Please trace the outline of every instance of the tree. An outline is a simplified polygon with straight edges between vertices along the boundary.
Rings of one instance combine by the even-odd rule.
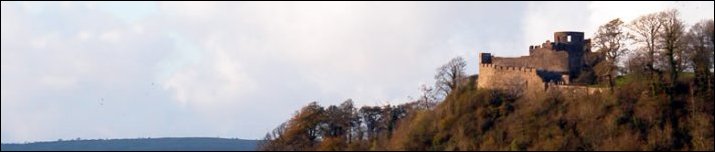
[[[258,144],[259,150],[264,151],[269,151],[280,150],[282,149],[280,148],[285,146],[284,138],[281,138],[283,134],[286,129],[286,122],[282,123],[276,128],[273,131],[266,134],[263,140],[261,140]]]
[[[401,105],[395,106],[387,105],[382,108],[383,109],[382,116],[382,128],[386,129],[387,133],[386,134],[387,138],[390,138],[392,134],[394,129],[396,128],[398,120],[402,119],[403,118],[407,115],[408,111],[407,105]]]
[[[686,36],[687,42],[686,49],[687,53],[687,58],[689,61],[689,63],[693,70],[695,75],[695,79],[694,84],[696,87],[698,93],[707,93],[711,87],[712,83],[712,74],[710,70],[713,66],[713,61],[711,57],[715,48],[713,45],[713,37],[712,33],[713,29],[713,20],[712,19],[708,20],[704,20],[692,26]]]
[[[436,82],[435,86],[441,97],[445,97],[453,90],[457,89],[460,83],[461,79],[465,77],[465,70],[466,64],[465,60],[461,57],[455,57],[446,64],[437,69],[437,73],[435,76]]]
[[[345,129],[347,128],[347,124],[344,123],[342,119],[343,117],[343,112],[337,106],[333,105],[330,105],[325,111],[325,115],[329,117],[325,117],[324,125],[321,125],[322,132],[322,136],[325,137],[338,137],[342,135],[346,132]]]
[[[299,150],[313,150],[319,142],[319,138],[321,134],[321,125],[324,121],[325,117],[324,113],[325,109],[316,103],[318,102],[312,102],[298,111],[292,119],[288,121],[282,134],[278,136],[277,144],[273,150],[288,150],[292,151]]]
[[[339,117],[341,117],[341,125],[346,128],[346,132],[345,134],[347,141],[348,144],[352,142],[353,138],[359,133],[360,128],[360,122],[358,117],[357,116],[357,111],[355,107],[352,99],[347,99],[347,100],[340,104],[339,109],[340,109],[342,113]]]
[[[347,142],[347,137],[348,131],[350,124],[349,120],[347,119],[349,114],[344,111],[339,106],[332,105],[325,109],[325,117],[324,121],[320,124],[321,132],[321,138],[322,140],[317,150],[340,150],[344,149]]]
[[[378,134],[382,129],[380,127],[380,121],[381,123],[383,118],[382,115],[382,108],[378,106],[365,106],[361,108],[360,107],[359,113],[363,123],[365,124],[366,128],[367,137],[369,141],[371,141],[375,140]]]
[[[637,18],[628,26],[633,33],[633,37],[631,37],[635,43],[642,45],[636,50],[641,51],[636,53],[644,56],[642,56],[643,61],[639,61],[638,63],[642,63],[644,67],[644,71],[650,83],[651,90],[654,95],[657,90],[655,89],[659,87],[659,83],[662,79],[662,73],[660,69],[656,68],[657,55],[659,46],[658,45],[658,39],[662,36],[660,36],[663,25],[663,22],[658,13],[653,13],[644,15]],[[657,77],[657,79],[653,78]]]
[[[625,42],[628,38],[628,34],[624,30],[624,22],[617,18],[608,22],[607,24],[600,26],[593,39],[596,48],[606,57],[604,62],[601,62],[603,70],[599,70],[598,75],[606,77],[608,80],[609,88],[613,91],[615,83],[615,76],[618,69],[618,62],[621,56],[622,56],[628,51],[625,47]]]
[[[419,89],[421,94],[420,95],[416,102],[417,104],[417,108],[422,109],[432,109],[437,103],[437,93],[433,87],[430,87],[424,84],[422,85],[421,85]]]
[[[307,131],[308,139],[311,141],[315,141],[320,133],[319,124],[321,124],[324,120],[325,119],[324,114],[325,111],[323,107],[317,104],[317,102],[311,102],[310,104],[302,109],[299,115],[297,115],[297,122],[296,122],[299,126],[303,126],[305,131]]]
[[[682,57],[684,37],[684,25],[682,21],[678,16],[678,11],[673,9],[659,13],[662,22],[661,42],[665,57],[666,57],[668,62],[667,66],[669,73],[669,77],[670,81],[669,89],[671,92],[674,87],[678,78],[679,73],[682,72]]]

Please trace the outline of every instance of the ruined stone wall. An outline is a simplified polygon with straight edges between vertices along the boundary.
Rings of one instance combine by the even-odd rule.
[[[600,93],[608,91],[608,88],[601,88],[582,86],[563,85],[549,84],[548,87],[548,89],[552,89],[556,91],[559,91],[565,93],[573,94],[580,93],[591,94]]]
[[[516,67],[541,68],[544,70],[559,72],[565,72],[569,70],[569,64],[568,53],[563,51],[554,51],[547,48],[539,48],[531,51],[531,53],[529,56],[515,57],[492,57],[492,62],[494,65],[510,67]]]
[[[607,88],[597,88],[582,86],[574,86],[565,84],[561,82],[543,82],[545,81],[544,77],[539,75],[539,72],[545,72],[532,68],[509,67],[490,64],[482,64],[479,65],[479,76],[476,83],[478,88],[500,89],[511,90],[516,89],[522,91],[524,96],[533,96],[538,95],[550,90],[573,94],[574,93],[578,93],[593,94],[599,92],[603,92],[607,91]]]
[[[533,68],[500,66],[495,64],[488,64],[480,63],[479,76],[477,80],[477,84],[478,88],[506,89],[522,89],[526,94],[533,93],[544,90],[545,85],[543,82],[542,78],[537,75],[537,69]]]

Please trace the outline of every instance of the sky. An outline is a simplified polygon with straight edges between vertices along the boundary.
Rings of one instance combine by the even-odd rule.
[[[616,17],[628,22],[639,16],[671,8],[678,9],[687,26],[713,17],[713,1],[707,2],[2,2],[1,61],[1,142],[6,143],[50,141],[61,139],[102,139],[158,137],[211,137],[259,139],[310,102],[315,101],[324,106],[337,104],[351,98],[358,106],[400,104],[419,94],[418,87],[423,84],[431,85],[437,67],[458,56],[466,58],[468,74],[477,74],[477,57],[479,52],[490,52],[498,56],[519,56],[528,54],[528,46],[551,40],[554,31],[583,31],[588,38],[599,26]]]

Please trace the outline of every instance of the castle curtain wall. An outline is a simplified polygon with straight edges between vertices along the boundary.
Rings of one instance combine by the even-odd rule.
[[[510,89],[521,89],[525,92],[533,93],[534,92],[543,91],[545,85],[542,79],[537,74],[537,70],[533,68],[514,67],[510,67],[500,66],[493,64],[480,64],[478,83],[477,82],[478,88]]]
[[[559,72],[565,72],[569,71],[569,66],[568,53],[563,51],[554,51],[547,49],[542,48],[533,50],[530,56],[525,56],[513,58],[505,57],[493,57],[492,61],[494,65],[510,67],[520,67],[541,68],[544,70]]]

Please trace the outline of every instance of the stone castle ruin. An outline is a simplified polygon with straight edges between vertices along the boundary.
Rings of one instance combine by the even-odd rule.
[[[591,46],[590,39],[584,39],[584,32],[579,32],[565,31],[565,32],[554,32],[554,43],[548,40],[540,45],[529,46],[529,55],[518,57],[497,57],[489,53],[480,53],[479,74],[477,81],[478,88],[519,89],[529,92],[540,92],[548,90],[550,88],[568,89],[583,88],[591,92],[600,89],[577,86],[587,84],[590,82],[582,82],[580,78],[587,74],[593,74],[592,67],[598,62],[599,55],[591,51]]]

